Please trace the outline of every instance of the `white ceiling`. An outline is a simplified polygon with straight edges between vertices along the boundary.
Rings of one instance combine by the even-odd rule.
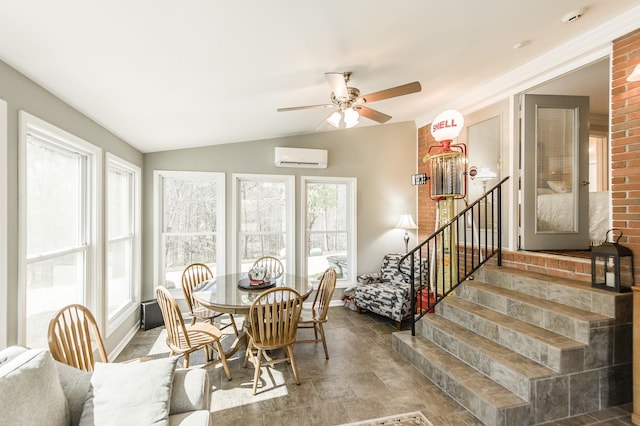
[[[313,132],[329,111],[323,110],[276,112],[278,107],[329,103],[330,90],[323,73],[353,71],[351,84],[364,94],[415,81],[422,83],[422,92],[368,104],[372,108],[393,116],[392,122],[408,121],[436,113],[471,90],[640,5],[640,0],[449,0],[445,1],[409,0],[394,1],[350,0],[327,0],[316,2],[295,0],[245,1],[200,0],[0,0],[0,58],[138,149],[145,152],[273,138]],[[581,7],[586,11],[579,20],[563,24],[561,17]],[[362,117],[360,126],[377,124]],[[518,50],[512,47],[519,41],[527,44]]]

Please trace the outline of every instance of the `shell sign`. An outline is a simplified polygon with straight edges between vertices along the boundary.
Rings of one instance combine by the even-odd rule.
[[[431,132],[434,138],[437,142],[448,140],[452,140],[458,136],[461,131],[464,124],[464,119],[461,113],[455,110],[447,110],[440,113],[434,120],[431,126]]]

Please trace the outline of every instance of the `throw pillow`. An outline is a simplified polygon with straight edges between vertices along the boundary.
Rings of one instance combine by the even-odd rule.
[[[58,376],[69,406],[70,422],[70,426],[78,426],[80,421],[84,406],[90,387],[91,372],[84,371],[59,362],[54,362],[58,372]]]
[[[69,413],[66,399],[59,381],[54,361],[49,352],[43,349],[30,349],[3,363],[0,367],[0,411],[2,424],[7,426],[18,425],[47,425],[60,426],[69,424]]]
[[[566,193],[571,192],[571,189],[565,182],[561,181],[547,181],[547,184],[554,192],[559,193]]]
[[[94,372],[92,376],[89,396],[84,405],[80,425],[168,425],[168,420],[173,379],[178,357],[172,357],[136,363],[96,363]]]

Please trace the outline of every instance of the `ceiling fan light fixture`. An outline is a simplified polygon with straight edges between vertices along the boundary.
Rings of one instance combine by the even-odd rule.
[[[344,111],[344,116],[345,126],[346,128],[350,128],[356,126],[359,122],[359,113],[353,108],[349,108]]]
[[[341,113],[338,111],[334,111],[326,120],[328,123],[337,128],[339,127],[341,119]]]

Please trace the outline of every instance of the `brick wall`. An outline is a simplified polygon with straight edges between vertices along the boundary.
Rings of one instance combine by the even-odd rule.
[[[612,66],[611,157],[611,186],[613,217],[613,226],[622,230],[624,236],[619,242],[632,250],[634,254],[635,276],[635,283],[640,283],[640,82],[627,82],[626,78],[640,62],[640,29],[613,42]],[[573,278],[583,281],[591,281],[590,264],[588,260],[572,260],[552,255],[528,252],[506,252],[503,257],[503,266],[544,273],[548,275]],[[422,185],[418,191],[418,215],[419,237],[421,242],[435,230],[435,204],[429,197],[429,185]],[[429,146],[435,142],[430,132],[430,124],[418,129],[418,171],[426,173],[427,166],[422,160],[427,153]]]
[[[418,236],[418,240],[422,241],[432,234],[435,229],[435,217],[436,205],[435,201],[431,200],[429,196],[429,184],[418,186]],[[430,146],[436,143],[430,131],[430,124],[419,129],[418,130],[418,173],[427,173],[427,165],[423,160],[427,153]]]
[[[619,243],[630,248],[634,252],[635,280],[636,285],[640,282],[640,81],[634,82],[627,82],[626,78],[640,62],[640,29],[613,42],[611,96],[611,185],[613,218],[613,227],[621,229],[624,235]]]

